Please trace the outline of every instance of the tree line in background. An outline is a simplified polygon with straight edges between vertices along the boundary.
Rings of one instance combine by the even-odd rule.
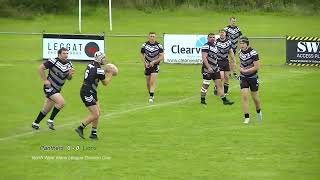
[[[112,8],[126,8],[135,9],[151,13],[154,9],[161,10],[169,10],[173,11],[180,8],[188,9],[189,8],[198,8],[221,12],[221,11],[242,12],[248,11],[265,12],[282,12],[292,14],[298,13],[299,14],[308,14],[306,15],[320,14],[320,0],[246,0],[171,0],[112,0]],[[0,0],[0,17],[9,17],[26,18],[38,15],[51,13],[56,14],[72,14],[77,12],[78,0]],[[84,12],[93,8],[100,7],[108,7],[108,0],[82,0],[83,7]]]

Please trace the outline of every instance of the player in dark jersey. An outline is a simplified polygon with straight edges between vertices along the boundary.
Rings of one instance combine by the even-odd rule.
[[[229,101],[224,94],[222,89],[221,82],[220,72],[217,60],[217,54],[218,50],[215,43],[215,37],[214,33],[209,33],[207,39],[208,37],[208,43],[204,44],[201,50],[202,54],[202,58],[203,62],[202,69],[203,83],[201,89],[201,104],[206,104],[205,98],[206,96],[207,90],[212,79],[215,83],[216,88],[217,86],[217,95],[219,95],[220,96],[222,100],[224,105],[232,105],[234,102]]]
[[[224,94],[227,95],[229,88],[229,78],[230,70],[229,61],[228,57],[229,58],[233,60],[233,63],[235,58],[232,48],[232,44],[231,41],[227,39],[225,30],[223,29],[222,28],[219,32],[220,36],[217,40],[216,43],[216,45],[218,49],[217,55],[218,63],[220,70],[221,78],[223,82],[223,84]]]
[[[234,17],[230,17],[230,24],[226,27],[224,28],[226,32],[227,37],[232,43],[232,47],[234,54],[236,54],[238,41],[239,37],[243,34],[238,26],[236,26],[236,18]],[[231,61],[233,61],[232,59],[228,59],[230,60],[230,66],[233,73],[234,78],[238,79],[238,76],[236,72],[236,63]]]
[[[39,66],[38,71],[39,74],[44,83],[43,88],[45,96],[45,101],[42,109],[35,120],[32,124],[32,128],[37,130],[40,127],[39,124],[46,115],[53,108],[50,118],[47,122],[48,127],[52,130],[55,130],[54,126],[53,121],[55,117],[64,106],[64,99],[60,92],[62,88],[65,83],[66,79],[71,80],[73,73],[74,75],[74,70],[72,64],[68,59],[68,51],[65,47],[58,50],[58,58],[52,58],[47,61]],[[47,68],[49,71],[48,75],[46,78],[45,71]]]
[[[78,128],[75,129],[79,136],[84,139],[84,136],[83,131],[85,127],[91,123],[92,125],[92,129],[91,134],[88,138],[94,139],[98,139],[97,132],[97,130],[98,122],[100,114],[100,109],[98,101],[97,93],[97,89],[99,81],[101,81],[104,86],[107,86],[111,80],[113,75],[113,73],[109,73],[109,69],[105,74],[105,70],[100,66],[106,63],[105,56],[105,54],[99,51],[95,53],[94,58],[96,59],[89,64],[88,64],[84,74],[84,78],[82,86],[80,92],[80,96],[83,102],[87,108],[90,112],[90,115],[85,118]]]
[[[149,93],[149,103],[153,103],[156,84],[157,75],[159,71],[161,61],[163,60],[164,56],[163,46],[159,43],[156,40],[156,33],[154,32],[150,32],[148,37],[148,41],[144,43],[143,44],[141,48],[141,59],[143,63],[145,68],[144,72],[146,79],[147,89]]]
[[[242,106],[244,114],[244,123],[247,124],[250,122],[249,115],[249,87],[251,92],[251,96],[254,102],[256,109],[257,114],[257,118],[260,122],[262,119],[262,115],[259,96],[258,93],[259,84],[258,75],[258,71],[260,67],[260,62],[258,53],[253,49],[249,46],[249,41],[247,37],[241,37],[240,40],[240,50],[239,54],[240,62],[240,84],[241,90]]]

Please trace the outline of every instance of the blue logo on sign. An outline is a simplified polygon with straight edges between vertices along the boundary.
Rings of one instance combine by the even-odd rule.
[[[207,38],[206,37],[202,37],[198,39],[196,43],[196,47],[202,47],[206,42],[207,44]]]

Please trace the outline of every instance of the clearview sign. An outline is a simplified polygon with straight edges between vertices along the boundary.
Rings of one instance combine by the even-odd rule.
[[[192,35],[170,34],[164,34],[164,62],[167,63],[191,64],[198,64],[202,63],[201,51],[201,47],[207,42],[207,35]],[[217,39],[220,36],[216,36]]]

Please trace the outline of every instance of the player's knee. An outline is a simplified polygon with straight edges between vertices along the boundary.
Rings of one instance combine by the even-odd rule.
[[[223,89],[220,85],[220,87],[216,86],[217,88],[217,92],[219,96],[223,95]]]
[[[242,100],[246,102],[247,100],[248,102],[248,96],[244,95],[242,95]]]
[[[61,109],[65,106],[65,102],[63,101],[59,101],[61,102],[56,103],[56,107],[59,109]]]
[[[259,100],[258,96],[257,95],[253,95],[252,97],[254,101],[258,102]]]
[[[100,115],[100,111],[97,111],[92,114],[94,118],[95,119],[99,119]]]

